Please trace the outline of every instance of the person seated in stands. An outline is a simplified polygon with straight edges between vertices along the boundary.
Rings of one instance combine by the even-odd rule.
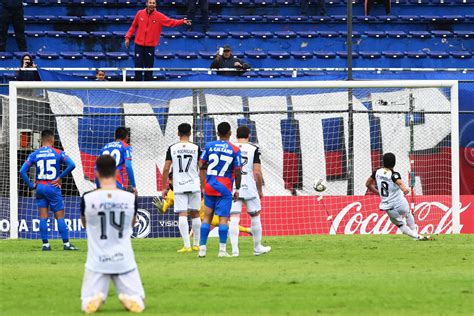
[[[226,68],[230,69],[233,68],[239,71],[217,71],[217,75],[230,76],[239,76],[252,67],[233,55],[230,45],[224,45],[224,47],[219,49],[219,51],[215,58],[210,67],[212,69],[217,69]]]
[[[302,15],[308,15],[309,13],[309,8],[310,4],[317,2],[317,14],[321,16],[325,16],[327,15],[325,3],[325,0],[300,0],[300,10]]]
[[[365,14],[366,16],[370,15],[370,10],[371,12],[372,5],[377,3],[379,4],[383,2],[385,7],[385,11],[386,15],[390,15],[391,13],[391,1],[389,0],[365,0],[364,6],[365,10]]]
[[[106,76],[105,71],[98,69],[96,71],[96,79],[94,80],[99,81],[106,81]]]
[[[27,54],[26,54],[22,56],[20,65],[21,69],[17,71],[16,78],[17,81],[41,81],[39,74],[36,68],[37,68],[36,64],[34,64],[31,55]]]

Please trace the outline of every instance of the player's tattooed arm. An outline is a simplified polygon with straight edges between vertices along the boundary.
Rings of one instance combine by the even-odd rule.
[[[368,189],[368,190],[377,195],[379,195],[379,193],[375,185],[375,181],[371,175],[367,180],[366,182],[366,186]]]
[[[400,179],[399,179],[395,182],[406,196],[407,195],[410,193],[410,190],[406,184]]]

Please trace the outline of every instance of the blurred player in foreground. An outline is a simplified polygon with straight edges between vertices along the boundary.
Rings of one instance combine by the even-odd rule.
[[[107,144],[102,148],[100,152],[100,156],[105,155],[110,155],[115,159],[117,171],[118,171],[116,179],[117,183],[117,187],[121,189],[127,189],[124,187],[125,183],[125,172],[126,172],[134,193],[137,194],[136,186],[132,164],[132,147],[128,144],[129,138],[129,134],[128,130],[124,127],[118,127],[115,132],[115,141],[111,142]],[[100,187],[98,181],[96,181],[98,189]]]
[[[402,181],[399,173],[394,171],[393,169],[396,163],[396,156],[392,153],[387,153],[383,155],[383,167],[373,172],[373,174],[366,180],[366,187],[372,192],[380,196],[380,210],[386,212],[392,223],[398,227],[402,233],[407,235],[415,240],[430,240],[430,236],[422,236],[418,234],[413,215],[410,210],[408,202],[404,196],[410,192],[406,184]]]
[[[96,162],[96,175],[100,183],[100,188],[84,194],[81,201],[81,220],[87,232],[88,251],[81,293],[82,309],[85,313],[95,313],[107,298],[110,280],[114,283],[120,301],[126,310],[137,313],[143,311],[145,294],[135,260],[131,242],[131,237],[136,220],[137,206],[137,198],[135,194],[118,189],[116,182],[116,163],[113,157],[106,155],[99,157]]]
[[[261,204],[260,200],[263,196],[262,185],[263,181],[261,169],[260,152],[258,147],[250,143],[250,129],[246,126],[240,126],[237,130],[237,134],[238,146],[240,150],[242,158],[241,181],[241,186],[238,200],[232,203],[229,232],[232,249],[232,257],[239,257],[239,249],[238,244],[240,216],[242,212],[242,205],[246,205],[247,211],[251,218],[251,228],[254,244],[254,255],[256,256],[267,253],[271,251],[271,247],[261,245],[262,235],[262,227],[260,218]]]
[[[20,174],[22,178],[31,190],[36,189],[36,202],[39,210],[40,220],[39,226],[41,238],[43,243],[42,251],[50,251],[51,247],[48,241],[48,208],[53,212],[58,224],[58,229],[64,244],[63,250],[77,250],[77,248],[69,242],[69,230],[64,218],[65,215],[64,204],[61,192],[61,183],[63,178],[70,174],[75,167],[74,162],[64,152],[53,147],[55,140],[53,131],[49,130],[44,130],[41,135],[42,147],[33,152],[22,166],[20,170]],[[36,182],[31,182],[27,173],[32,166],[36,166]],[[62,162],[66,165],[66,169],[61,173],[61,166]]]
[[[199,210],[201,202],[201,188],[198,165],[198,161],[201,151],[198,145],[190,142],[191,130],[191,125],[187,123],[183,123],[178,126],[178,134],[180,141],[170,146],[167,151],[162,177],[162,193],[163,197],[167,197],[168,189],[166,185],[172,165],[172,175],[174,190],[174,212],[179,214],[179,218],[178,227],[183,240],[184,246],[177,251],[180,253],[185,253],[199,250],[199,243],[201,223],[201,219],[199,215]],[[188,214],[192,217],[192,228],[194,232],[194,238],[193,247],[191,248],[189,233]]]
[[[226,251],[226,245],[228,234],[228,223],[233,199],[237,200],[239,196],[239,191],[241,183],[241,175],[240,171],[242,164],[240,149],[229,142],[231,134],[231,126],[228,122],[223,122],[218,125],[218,132],[219,140],[208,143],[202,153],[199,164],[201,169],[201,187],[204,187],[204,192],[205,214],[201,229],[199,257],[205,257],[207,250],[207,241],[210,230],[210,225],[214,214],[219,215],[219,224],[218,228],[220,245],[218,257],[231,257]],[[233,195],[232,190],[234,182],[235,177],[235,188]]]

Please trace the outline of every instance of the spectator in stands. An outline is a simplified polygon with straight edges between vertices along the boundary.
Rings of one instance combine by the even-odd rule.
[[[135,41],[135,68],[153,68],[155,48],[159,43],[162,27],[176,27],[185,24],[189,26],[191,25],[191,21],[184,19],[177,20],[170,18],[156,10],[156,0],[147,0],[145,9],[138,11],[131,26],[125,36],[125,47],[128,48],[130,39],[136,31]],[[152,71],[146,71],[144,79],[148,81],[153,79]],[[136,71],[135,76],[137,81],[141,81],[143,77],[143,71]]]
[[[232,55],[232,51],[230,45],[225,45],[223,48],[219,49],[219,51],[215,58],[210,67],[211,69],[232,68],[239,70],[240,71],[218,71],[216,74],[226,76],[238,76],[242,74],[246,71],[252,67],[249,64],[245,63],[238,58]]]
[[[31,55],[27,54],[26,54],[22,56],[20,67],[22,68],[17,72],[16,77],[17,81],[41,81],[39,74],[37,70],[37,66],[33,62]]]
[[[325,0],[314,0],[313,1],[309,0],[300,0],[300,6],[301,14],[304,15],[308,15],[309,13],[309,8],[310,4],[315,2],[317,1],[318,5],[317,6],[317,11],[320,16],[326,16],[327,14],[325,4]]]
[[[98,69],[96,71],[96,79],[94,80],[99,81],[106,81],[106,76],[105,71]]]
[[[16,41],[18,46],[18,50],[25,52],[27,51],[27,47],[25,35],[25,26],[24,19],[23,0],[0,0],[0,52],[4,52],[6,49],[6,44],[8,33],[8,28],[11,21],[13,25]]]
[[[201,13],[202,19],[201,21],[204,34],[205,33],[209,30],[209,15],[208,0],[188,0],[187,5],[187,19],[191,21],[193,21],[195,17],[195,16],[198,4],[200,9]],[[188,31],[192,31],[192,25],[191,25],[188,30]]]
[[[365,7],[365,14],[366,16],[370,15],[370,12],[373,4],[383,2],[385,7],[385,11],[386,15],[390,15],[391,13],[391,4],[390,0],[365,0],[364,9]]]

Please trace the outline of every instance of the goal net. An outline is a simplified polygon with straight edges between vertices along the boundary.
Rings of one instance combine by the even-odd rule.
[[[76,163],[76,169],[61,184],[71,238],[85,238],[85,231],[80,222],[80,195],[95,188],[94,164],[100,150],[105,144],[114,140],[114,130],[123,125],[130,131],[130,144],[133,149],[133,164],[139,197],[139,213],[134,235],[138,237],[179,237],[178,222],[171,206],[167,214],[158,214],[152,203],[154,197],[161,195],[161,172],[168,146],[177,141],[177,126],[185,121],[193,126],[192,140],[201,146],[216,139],[216,127],[221,122],[230,122],[234,136],[238,126],[247,125],[252,129],[251,140],[260,147],[264,182],[262,206],[262,222],[265,235],[342,234],[374,234],[397,233],[397,227],[393,226],[385,213],[379,210],[379,197],[368,192],[365,183],[373,171],[381,167],[382,154],[392,151],[397,157],[396,169],[413,192],[407,196],[420,233],[447,233],[460,232],[459,214],[457,102],[457,81],[283,82],[200,82],[136,83],[60,82],[10,83],[10,96],[2,99],[0,175],[1,238],[39,238],[39,221],[34,191],[29,190],[17,173],[27,156],[40,146],[39,134],[45,129],[52,129],[56,135],[56,147],[64,151]],[[45,89],[44,99],[22,97],[24,89]],[[326,180],[327,190],[321,193],[314,191],[314,182],[319,179]],[[50,214],[50,237],[59,238],[54,217]],[[249,225],[249,218],[242,216],[242,225]],[[30,168],[30,179],[35,177],[35,169]]]

